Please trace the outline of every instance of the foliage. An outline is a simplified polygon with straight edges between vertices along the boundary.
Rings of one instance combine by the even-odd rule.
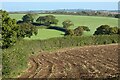
[[[79,26],[79,28],[78,26],[75,30],[74,28],[74,34],[77,36],[81,36],[83,33],[84,29],[83,28]]]
[[[16,20],[15,19],[11,19],[6,11],[0,11],[0,12],[2,15],[2,30],[1,35],[2,33],[2,40],[3,38],[2,43],[3,48],[6,48],[10,46],[14,45],[17,40],[18,36],[17,38],[17,34],[19,33],[19,27],[16,23]]]
[[[28,23],[21,23],[20,25],[16,24],[16,20],[15,19],[11,19],[6,11],[0,11],[0,14],[2,14],[2,32],[1,30],[2,38],[2,46],[3,48],[7,48],[13,45],[15,45],[16,41],[21,38],[27,37],[31,37],[34,33],[36,36],[37,32],[37,28],[31,24],[27,22]]]
[[[120,18],[120,14],[116,14],[115,17],[116,18]]]
[[[64,35],[66,36],[67,35],[73,36],[74,34],[74,30],[70,29],[67,29]]]
[[[39,24],[44,24],[45,21],[45,17],[43,16],[39,16],[41,17],[37,18],[36,22],[41,23]]]
[[[73,21],[67,20],[66,20],[62,22],[63,26],[63,28],[68,29],[69,27],[75,25],[71,22]]]
[[[110,12],[108,14],[106,11],[106,13],[103,11],[88,11],[90,10],[86,11],[88,10],[83,10],[83,11],[76,9],[78,10],[69,10],[71,11],[67,10],[63,9],[65,10],[57,11],[48,11],[44,12],[44,14],[56,14],[69,15],[76,15],[89,16],[100,16],[111,17],[115,17],[115,14]],[[116,10],[115,12],[117,12]],[[43,13],[42,13],[42,14],[43,14]]]
[[[83,28],[84,31],[90,31],[90,29],[86,26],[78,26],[82,28]]]
[[[118,29],[120,28],[116,27],[112,27],[110,28],[109,29],[109,34],[118,34]]]
[[[29,38],[34,35],[37,35],[38,31],[36,27],[37,26],[35,26],[30,23],[20,23],[22,24],[18,24],[20,25],[20,30],[19,28],[20,32],[18,35],[19,36],[23,38],[25,37],[29,37]]]
[[[117,27],[111,27],[108,25],[101,25],[101,26],[97,28],[94,34],[95,35],[108,35],[115,34],[119,34],[118,30],[119,32],[119,28]]]
[[[58,21],[55,16],[51,15],[47,15],[45,16],[41,16],[35,21],[38,22],[41,24],[45,24],[43,25],[50,26],[51,24],[55,24],[55,26],[58,22]]]
[[[110,26],[108,25],[101,25],[101,26],[97,28],[94,34],[94,35],[98,35],[109,34],[109,32]]]
[[[23,22],[31,22],[32,23],[34,19],[32,14],[27,14],[23,16],[22,19]]]

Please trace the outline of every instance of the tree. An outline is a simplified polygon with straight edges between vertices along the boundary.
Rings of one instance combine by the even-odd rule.
[[[40,24],[44,24],[46,26],[50,26],[51,24],[55,24],[55,26],[58,22],[58,21],[55,16],[51,15],[47,15],[45,16],[40,16],[36,21],[40,23]]]
[[[63,26],[63,28],[68,29],[69,27],[75,25],[71,22],[73,21],[68,20],[64,20],[66,21],[62,22]]]
[[[110,30],[109,32],[110,26],[108,25],[100,25],[102,26],[98,27],[94,34],[95,35],[99,35],[110,34]]]
[[[78,26],[82,28],[83,28],[84,31],[90,31],[90,29],[86,26]]]
[[[21,37],[19,38],[29,37],[29,38],[33,35],[37,35],[38,31],[36,27],[37,26],[35,26],[30,23],[20,23],[22,24],[18,24],[20,25],[20,30],[19,28],[20,32],[18,35],[19,36]]]
[[[2,47],[4,48],[8,48],[10,46],[14,45],[17,40],[17,35],[19,32],[19,27],[16,23],[16,20],[15,19],[11,19],[6,11],[0,11],[0,14],[2,14],[2,33],[1,31],[2,37]]]
[[[116,18],[120,18],[120,14],[116,14],[115,17]]]
[[[84,29],[83,28],[79,26],[79,28],[78,26],[75,30],[74,28],[74,35],[79,36],[81,36],[83,33]]]
[[[119,34],[119,32],[120,28],[116,27],[111,27],[107,25],[100,25],[102,26],[98,27],[94,34],[95,35],[107,35],[105,34],[110,35],[115,34]]]
[[[34,19],[32,15],[33,14],[27,14],[22,17],[23,22],[31,22],[32,23]]]
[[[19,24],[21,25],[16,24],[16,20],[15,19],[11,19],[6,11],[0,11],[0,14],[2,14],[2,33],[1,31],[2,39],[2,48],[7,48],[15,44],[18,39],[20,38],[29,37],[33,35],[34,33],[36,36],[37,32],[37,28],[32,25],[31,23],[25,23]]]
[[[44,24],[45,21],[45,17],[43,16],[39,16],[41,17],[37,18],[36,22],[41,23],[39,24]]]

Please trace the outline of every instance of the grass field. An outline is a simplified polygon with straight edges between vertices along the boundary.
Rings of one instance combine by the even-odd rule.
[[[88,36],[93,34],[97,27],[99,27],[99,26],[104,24],[109,25],[112,27],[118,26],[118,19],[116,18],[107,17],[103,17],[89,16],[85,16],[71,15],[57,15],[53,14],[55,17],[56,15],[56,17],[59,21],[59,23],[55,26],[59,26],[62,27],[62,22],[65,20],[70,19],[74,24],[74,26],[69,27],[72,29],[73,29],[77,27],[78,26],[84,26],[82,25],[87,26],[89,27],[91,31],[89,32],[85,32],[84,35],[88,35]],[[44,30],[40,30],[38,30],[42,32],[38,32],[40,33],[35,37],[34,36],[30,39],[36,38],[34,39],[38,39],[38,36],[42,38],[39,39],[45,39],[55,37],[59,36],[57,37],[61,36],[60,32],[58,31],[53,30],[53,31]],[[22,20],[21,19],[24,14],[10,14],[10,17],[18,20]],[[37,17],[42,16],[49,15],[47,14],[40,14],[37,16],[36,17],[37,20]],[[44,35],[39,35],[42,34],[47,34],[43,36]],[[49,33],[49,37],[48,35]]]
[[[64,32],[59,31],[55,30],[47,29],[38,29],[38,33],[35,37],[35,35],[30,38],[26,38],[24,39],[33,40],[37,40],[41,39],[41,40],[55,37],[63,37],[64,36]]]

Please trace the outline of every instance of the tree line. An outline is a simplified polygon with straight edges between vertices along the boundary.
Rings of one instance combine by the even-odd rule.
[[[2,28],[0,29],[2,29],[1,33],[2,37],[2,48],[7,48],[13,45],[15,45],[16,41],[19,40],[23,39],[25,37],[30,37],[35,34],[36,36],[37,32],[37,28],[35,26],[28,22],[25,22],[21,24],[17,24],[17,21],[14,19],[10,18],[8,13],[5,11],[0,10],[0,14],[2,15],[2,21],[1,19],[2,23]]]
[[[47,26],[48,28],[52,26],[50,25],[57,25],[57,24],[59,21],[56,17],[52,15],[40,16],[36,19],[36,22],[35,20],[35,16],[37,15],[31,14],[29,13],[24,15],[20,21],[16,21],[15,19],[11,19],[9,16],[9,15],[6,11],[2,11],[1,9],[0,14],[2,14],[2,26],[1,30],[2,29],[1,33],[2,37],[2,46],[3,48],[7,48],[13,45],[15,45],[16,41],[19,40],[24,39],[22,38],[29,37],[29,38],[33,35],[37,35],[38,32],[37,27],[32,23],[36,23],[38,24]],[[68,27],[73,26],[74,26],[74,23],[73,22],[69,20],[66,20],[62,22],[63,27],[61,28],[65,29],[65,36],[82,36],[84,31],[90,31],[89,27],[85,26],[78,26],[78,27],[74,29],[71,29]],[[116,27],[111,27],[108,25],[101,25],[101,26],[97,28],[93,35],[107,35],[120,34],[120,28]]]
[[[106,12],[98,11],[86,11],[72,12],[62,11],[58,11],[50,12],[52,11],[47,11],[43,13],[40,14],[58,14],[71,15],[76,15],[89,16],[98,16],[111,17],[120,18],[120,14],[114,14],[110,12]]]

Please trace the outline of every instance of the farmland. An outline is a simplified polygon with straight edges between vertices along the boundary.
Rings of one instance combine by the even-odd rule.
[[[118,37],[120,37],[116,34],[112,35],[92,35],[95,31],[97,27],[101,26],[102,24],[109,25],[113,27],[117,26],[118,23],[116,18],[104,17],[88,16],[68,15],[54,15],[59,21],[57,25],[53,25],[51,26],[63,27],[62,22],[67,19],[71,20],[74,24],[74,26],[71,26],[70,29],[74,29],[79,26],[86,26],[90,28],[90,32],[86,32],[81,36],[64,36],[64,32],[58,30],[50,29],[43,28],[42,26],[37,26],[38,30],[38,34],[36,35],[30,36],[31,38],[24,37],[24,38],[20,40],[18,39],[14,45],[6,49],[3,49],[3,77],[7,78],[12,77],[30,78],[49,78],[47,77],[53,78],[55,77],[60,78],[65,77],[69,78],[73,77],[76,78],[80,77],[82,73],[83,73],[87,74],[84,76],[88,76],[91,72],[91,74],[97,73],[96,76],[94,74],[93,76],[103,77],[112,76],[117,73],[118,68],[116,67],[118,66],[117,61],[118,58],[117,53],[117,43],[119,42]],[[21,19],[24,14],[10,14],[10,17],[17,20],[21,20]],[[40,16],[44,16],[48,14],[38,14],[35,19]],[[108,44],[112,44],[113,45],[108,45]],[[111,74],[113,71],[113,75]],[[43,73],[43,75],[40,74]]]
[[[43,52],[47,54],[49,54],[49,52],[58,51],[56,50],[61,49],[62,52],[62,48],[69,48],[67,49],[81,46],[90,45],[111,44],[113,41],[117,43],[118,42],[118,38],[116,38],[120,36],[110,36],[106,35],[106,36],[86,37],[88,36],[84,37],[65,37],[53,38],[45,40],[26,40],[18,41],[13,47],[6,49],[3,50],[3,63],[4,67],[2,71],[3,71],[3,77],[9,78],[10,77],[17,77],[19,75],[23,74],[25,70],[29,67],[27,64],[30,56],[34,56],[42,53],[43,55]],[[111,49],[110,47],[109,49]],[[91,54],[92,56],[92,53]]]
[[[57,52],[47,53],[43,52],[36,56],[31,56],[29,60],[29,64],[30,66],[28,70],[27,70],[25,74],[21,75],[20,78],[78,78],[85,77],[83,78],[92,77],[102,77],[106,78],[107,77],[111,77],[115,75],[119,72],[118,67],[118,61],[117,63],[118,58],[117,54],[120,49],[117,45],[118,44],[114,44],[110,45],[105,45],[93,46],[89,46],[74,48],[64,49],[56,51]]]
[[[62,27],[62,23],[63,21],[68,19],[72,21],[74,24],[74,26],[69,27],[72,29],[73,29],[79,26],[84,26],[82,25],[87,26],[90,28],[90,32],[84,32],[85,37],[86,36],[89,36],[93,34],[97,27],[100,27],[98,26],[106,24],[111,26],[112,27],[118,26],[118,19],[109,17],[103,17],[89,16],[85,16],[71,15],[57,15],[53,14],[59,21],[57,25],[56,26]],[[59,36],[57,37],[61,36],[60,32],[54,31],[56,30],[52,31],[52,32],[45,29],[45,31],[44,29],[40,30],[38,30],[42,32],[38,32],[40,33],[35,37],[34,35],[31,39],[39,39],[37,38],[36,37],[42,37],[40,39],[44,39],[56,37]],[[17,20],[21,20],[21,19],[24,14],[10,14],[10,17],[16,19]],[[43,36],[39,34],[46,34],[47,35],[46,32],[50,34],[48,35],[52,35],[54,36],[44,36],[44,38],[42,38]],[[40,16],[44,16],[49,14],[38,14],[35,19],[36,19]],[[54,32],[54,35],[53,34]]]

